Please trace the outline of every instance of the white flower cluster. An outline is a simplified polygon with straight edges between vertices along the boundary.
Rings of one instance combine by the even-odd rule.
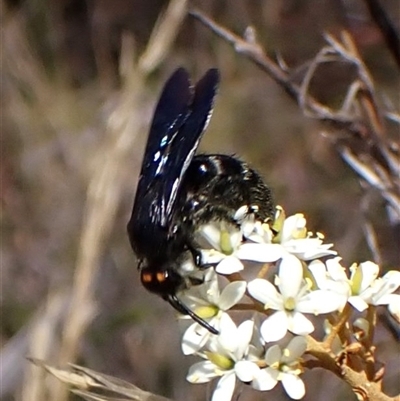
[[[199,316],[219,331],[219,335],[213,334],[197,323],[193,323],[183,334],[182,348],[184,355],[196,355],[203,359],[190,368],[187,378],[190,383],[206,383],[219,376],[211,401],[228,401],[232,398],[237,380],[250,385],[258,391],[269,391],[280,381],[291,399],[301,399],[305,393],[305,386],[299,376],[303,370],[301,358],[307,347],[306,335],[312,333],[315,328],[310,316],[342,311],[347,304],[361,312],[371,305],[386,305],[396,319],[400,321],[400,295],[394,294],[400,285],[400,272],[390,271],[378,279],[379,268],[375,263],[366,262],[350,267],[348,276],[331,244],[323,244],[323,235],[313,235],[307,231],[305,217],[300,213],[286,218],[283,209],[278,206],[274,223],[256,221],[249,208],[243,206],[235,214],[236,226],[221,222],[212,222],[200,228],[199,235],[209,243],[202,250],[202,262],[213,266],[206,271],[203,284],[187,289],[183,295],[188,306]],[[245,320],[237,326],[230,315],[232,309],[253,312],[250,320]],[[289,331],[293,335],[286,347],[270,343],[282,340]],[[229,283],[220,290],[221,276]],[[245,273],[250,277],[243,278]]]

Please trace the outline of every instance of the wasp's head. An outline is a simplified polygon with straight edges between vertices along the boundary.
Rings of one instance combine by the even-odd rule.
[[[184,283],[183,277],[172,267],[167,267],[163,266],[157,267],[153,266],[149,266],[142,269],[140,273],[141,275],[141,281],[144,287],[149,291],[158,294],[163,297],[165,297],[170,294],[174,294],[181,288]]]
[[[194,278],[184,278],[184,276],[180,275],[174,265],[170,265],[166,268],[164,264],[159,265],[150,265],[141,269],[140,273],[142,285],[149,291],[158,294],[180,313],[184,315],[188,315],[196,322],[214,334],[219,334],[218,330],[210,325],[210,324],[194,312],[177,297],[177,292],[185,288],[187,284],[187,280],[190,280],[194,284],[199,284],[204,281]]]

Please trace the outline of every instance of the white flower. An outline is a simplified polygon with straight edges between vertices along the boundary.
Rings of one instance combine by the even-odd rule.
[[[310,286],[303,278],[303,269],[300,260],[293,255],[287,254],[280,262],[277,280],[277,285],[280,291],[279,293],[273,284],[266,280],[262,279],[255,279],[248,283],[248,290],[251,296],[263,303],[265,309],[273,309],[277,311],[266,319],[262,324],[260,328],[261,335],[266,342],[277,341],[284,337],[288,330],[295,334],[302,335],[311,333],[314,329],[312,322],[302,314],[307,313],[319,314],[331,312],[337,310],[341,304],[341,298],[331,291],[323,290],[310,291]]]
[[[325,263],[318,259],[309,263],[308,270],[311,275],[311,280],[315,281],[316,285],[319,289],[331,291],[337,294],[341,299],[341,304],[338,310],[342,310],[346,304],[351,294],[350,282],[346,275],[344,269],[340,264],[341,257],[339,257],[327,260]]]
[[[236,372],[235,368],[238,362],[244,360],[253,334],[254,322],[250,320],[246,320],[237,327],[231,319],[225,319],[225,314],[220,323],[220,335],[211,339],[208,344],[208,350],[198,354],[206,360],[196,363],[190,367],[187,377],[187,380],[192,383],[206,383],[216,377],[220,377],[212,397],[212,401],[230,401],[234,392],[236,381]]]
[[[348,300],[351,305],[359,311],[361,312],[368,308],[368,303],[372,302],[372,296],[374,292],[373,285],[379,273],[379,266],[372,262],[368,261],[362,263],[358,265],[354,264],[350,267],[351,274],[350,279],[351,295]]]
[[[225,286],[220,293],[217,275],[212,268],[206,276],[205,283],[197,288],[192,288],[197,291],[197,295],[191,295],[190,290],[185,293],[185,296],[188,300],[188,306],[200,317],[207,320],[209,324],[220,331],[220,321],[223,315],[226,315],[226,311],[239,302],[245,294],[246,288],[246,281],[238,281],[232,282]],[[205,328],[197,323],[193,323],[184,333],[182,341],[182,350],[185,355],[190,355],[200,350],[213,335]]]
[[[263,263],[277,261],[281,256],[281,250],[277,249],[271,250],[266,244],[250,243],[242,243],[242,232],[237,228],[222,222],[212,222],[201,227],[198,234],[207,240],[213,249],[202,249],[202,263],[207,264],[216,264],[215,269],[217,273],[224,274],[230,274],[241,271],[244,267],[241,260],[249,260]]]
[[[266,222],[262,222],[256,219],[255,214],[252,212],[256,211],[256,206],[249,207],[247,206],[243,206],[239,208],[235,214],[234,218],[240,226],[241,231],[244,238],[252,241],[258,243],[272,243],[273,233],[270,227]]]
[[[276,225],[280,230],[274,238],[273,232],[268,224],[255,220],[254,213],[249,213],[249,208],[245,206],[238,209],[234,216],[240,227],[220,221],[214,221],[204,225],[198,230],[197,235],[200,239],[200,244],[204,238],[212,249],[202,249],[202,263],[216,265],[215,269],[217,273],[228,275],[243,270],[244,266],[242,260],[254,261],[264,263],[275,262],[289,253],[294,255],[303,260],[312,260],[323,256],[336,255],[336,251],[330,250],[333,244],[323,244],[321,236],[313,237],[306,231],[306,220],[302,214],[296,214],[285,219],[282,209],[277,208],[277,214]],[[254,242],[244,242],[243,237]]]
[[[334,244],[323,244],[322,235],[315,237],[311,237],[311,234],[307,232],[306,225],[306,220],[303,214],[297,212],[297,214],[290,216],[284,220],[283,226],[278,236],[279,242],[285,249],[288,252],[296,256],[300,259],[308,261],[325,256],[332,255],[336,255],[337,251],[329,250]]]
[[[352,295],[348,300],[357,310],[362,311],[368,308],[369,304],[374,306],[387,305],[390,312],[396,320],[400,320],[400,295],[394,293],[400,286],[400,271],[389,271],[381,278],[377,278],[379,271],[379,266],[372,262],[368,261],[357,265],[353,265],[350,269],[352,272],[350,280],[351,284]]]
[[[303,381],[298,377],[302,372],[302,368],[300,362],[300,358],[306,350],[306,341],[304,337],[298,336],[293,338],[285,349],[281,350],[280,345],[274,345],[268,349],[263,360],[260,359],[256,362],[243,361],[238,363],[242,369],[237,369],[239,378],[245,382],[250,382],[253,388],[260,391],[268,391],[275,387],[278,381],[281,381],[287,394],[293,399],[301,399],[305,394],[305,387]],[[267,365],[267,368],[260,368],[260,365]]]
[[[372,287],[373,295],[372,295],[369,303],[376,306],[381,305],[388,305],[389,311],[397,321],[400,321],[400,294],[393,294],[400,286],[400,271],[388,271],[383,277],[376,280],[375,281]]]
[[[368,308],[369,304],[377,306],[380,305],[388,305],[389,309],[394,317],[399,316],[400,308],[400,295],[394,293],[400,286],[400,272],[396,271],[389,271],[382,278],[378,278],[379,270],[379,266],[372,262],[368,261],[358,265],[354,264],[350,267],[351,274],[350,279],[347,276],[345,270],[340,264],[341,257],[337,257],[332,259],[327,260],[325,264],[318,260],[310,263],[309,268],[319,288],[330,290],[336,292],[349,302],[355,308],[361,312]]]
[[[264,250],[269,254],[280,254],[290,253],[302,260],[309,261],[323,256],[336,255],[337,252],[329,249],[334,245],[323,243],[321,233],[314,238],[311,233],[307,232],[306,221],[303,214],[299,213],[286,218],[282,208],[277,207],[276,217],[272,229],[278,233],[273,237],[273,232],[268,224],[257,221],[251,221],[249,216],[242,224],[242,229],[244,237],[256,242],[265,244]]]

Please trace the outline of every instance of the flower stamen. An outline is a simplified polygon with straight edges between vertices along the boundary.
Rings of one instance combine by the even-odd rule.
[[[293,311],[295,309],[296,305],[296,301],[293,297],[289,297],[285,299],[284,304],[284,308],[289,311]]]

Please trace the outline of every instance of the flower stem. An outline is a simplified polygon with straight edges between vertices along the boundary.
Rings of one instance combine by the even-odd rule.
[[[323,343],[323,344],[325,348],[330,350],[334,339],[341,331],[344,325],[348,322],[352,312],[352,307],[348,304],[346,304],[343,310],[339,316],[339,319],[332,326],[331,331]]]

